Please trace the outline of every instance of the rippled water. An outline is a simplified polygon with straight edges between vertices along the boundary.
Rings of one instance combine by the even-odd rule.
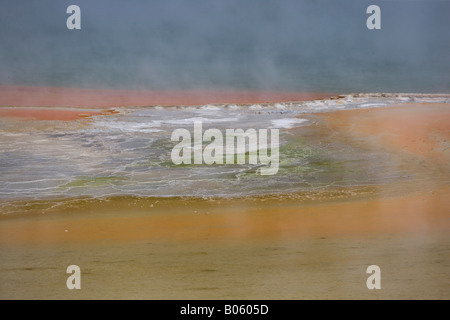
[[[0,125],[0,199],[37,199],[85,196],[102,197],[118,195],[128,195],[150,197],[194,196],[202,197],[239,196],[293,192],[343,186],[372,185],[406,177],[388,159],[388,155],[380,151],[364,152],[357,147],[335,142],[329,138],[312,138],[302,134],[314,129],[315,121],[311,113],[344,109],[386,106],[401,102],[449,102],[446,96],[380,95],[352,95],[335,99],[296,103],[282,103],[255,105],[212,105],[192,107],[137,107],[117,108],[118,114],[95,116],[71,122],[59,121],[23,121],[1,120]],[[280,129],[280,167],[278,173],[272,176],[262,176],[256,173],[259,165],[242,164],[204,165],[174,165],[170,156],[172,148],[177,144],[170,139],[172,131],[178,128],[185,128],[192,132],[194,121],[202,121],[204,130],[208,128],[226,129],[275,128]]]

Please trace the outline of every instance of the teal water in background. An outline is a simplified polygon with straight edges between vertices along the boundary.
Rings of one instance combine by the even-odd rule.
[[[54,1],[22,1],[2,0],[0,4],[0,84],[159,90],[186,89],[197,90],[218,89],[334,92],[338,93],[359,92],[450,92],[450,1],[410,1],[316,0],[266,0],[262,1],[234,0],[108,1],[104,0]],[[67,30],[66,25],[66,7],[76,3],[81,9],[81,30]],[[368,30],[366,26],[366,9],[372,3],[381,7],[381,30]]]

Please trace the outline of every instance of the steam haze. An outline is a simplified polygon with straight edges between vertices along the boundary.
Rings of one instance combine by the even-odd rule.
[[[368,30],[366,26],[366,9],[374,1],[288,0],[248,0],[94,1],[2,1],[0,5],[0,84],[159,90],[182,89],[197,90],[214,89],[344,92],[449,92],[450,86],[450,1],[376,1],[381,9],[381,30]],[[73,3],[81,8],[81,30],[68,30],[66,8]]]

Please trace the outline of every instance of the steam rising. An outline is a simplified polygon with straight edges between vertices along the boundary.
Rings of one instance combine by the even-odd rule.
[[[266,0],[262,1],[238,0],[105,1],[72,0],[68,1],[18,1],[9,0],[0,2],[0,84],[161,90],[174,89],[220,89],[341,92],[449,92],[450,80],[449,1],[376,1],[381,8],[382,30],[367,30],[366,25],[366,9],[372,2],[351,0],[338,1],[330,0]],[[76,3],[81,9],[81,30],[67,30],[66,25],[66,7]]]

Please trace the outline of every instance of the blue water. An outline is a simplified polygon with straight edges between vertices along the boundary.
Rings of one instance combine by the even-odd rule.
[[[219,89],[348,92],[425,92],[446,93],[450,91],[450,1],[375,1],[381,7],[381,30],[368,30],[366,26],[366,9],[374,1],[352,0],[261,0],[234,0],[108,1],[104,0],[52,1],[24,1],[2,0],[0,4],[0,84],[139,89]],[[66,25],[66,7],[75,3],[81,7],[81,30],[67,30]]]

